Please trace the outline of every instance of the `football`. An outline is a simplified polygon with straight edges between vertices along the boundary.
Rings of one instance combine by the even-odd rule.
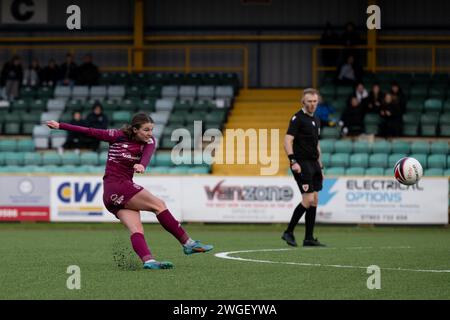
[[[420,180],[423,175],[423,169],[420,163],[417,159],[410,157],[404,157],[398,161],[395,165],[394,170],[394,178],[402,184],[407,185],[411,185],[415,184]]]

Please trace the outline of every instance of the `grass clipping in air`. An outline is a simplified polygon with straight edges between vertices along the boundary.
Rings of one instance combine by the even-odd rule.
[[[112,253],[114,264],[119,269],[123,271],[135,271],[141,269],[142,266],[140,261],[137,259],[136,254],[132,250],[128,241],[124,241],[117,234],[113,241],[112,248]]]

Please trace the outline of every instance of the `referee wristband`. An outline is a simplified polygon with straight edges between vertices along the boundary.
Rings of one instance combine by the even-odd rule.
[[[296,161],[298,160],[296,160],[294,155],[292,154],[290,155],[288,155],[289,160],[291,165],[298,162]]]

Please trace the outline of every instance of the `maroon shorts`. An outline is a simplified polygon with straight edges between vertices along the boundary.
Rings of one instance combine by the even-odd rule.
[[[119,210],[123,209],[128,201],[136,194],[145,188],[136,184],[130,180],[123,180],[121,181],[116,181],[112,182],[106,181],[104,183],[103,202],[108,211],[116,215]]]

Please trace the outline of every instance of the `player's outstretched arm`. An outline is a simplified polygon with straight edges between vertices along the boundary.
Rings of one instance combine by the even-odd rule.
[[[114,142],[118,135],[120,135],[120,130],[111,129],[103,130],[105,129],[100,129],[84,127],[70,124],[61,122],[62,123],[52,120],[47,121],[47,126],[52,129],[58,129],[77,132],[90,136],[99,140],[110,142]]]

